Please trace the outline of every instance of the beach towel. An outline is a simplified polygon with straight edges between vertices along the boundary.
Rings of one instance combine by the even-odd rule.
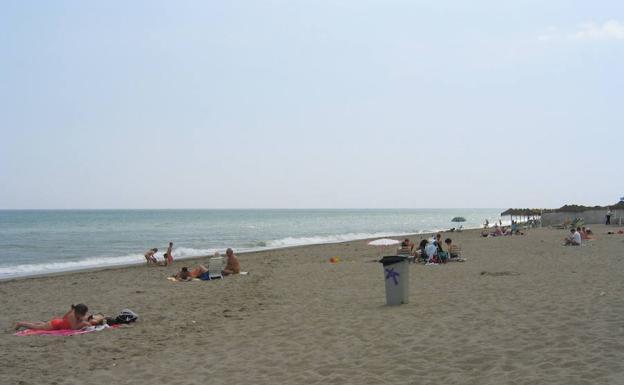
[[[70,336],[84,334],[99,331],[110,328],[116,328],[121,325],[115,325],[111,326],[107,325],[100,325],[98,326],[93,326],[77,330],[66,329],[56,330],[43,330],[27,329],[16,332],[14,335],[19,336],[44,335],[57,336]]]
[[[208,273],[204,273],[199,277],[201,278],[194,278],[190,281],[214,280],[214,278],[210,278],[208,277]],[[174,278],[176,277],[167,277],[167,280],[174,282],[190,282],[188,281],[179,281]],[[239,275],[243,276],[245,275],[249,275],[249,272],[242,271],[239,273],[234,275]]]
[[[180,281],[178,280],[174,277],[167,277],[167,280],[174,282],[185,282],[196,281],[200,281],[200,279],[198,278],[193,278],[189,281]]]

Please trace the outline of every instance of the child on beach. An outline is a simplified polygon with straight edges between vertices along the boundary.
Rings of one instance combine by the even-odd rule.
[[[148,265],[151,264],[158,265],[158,262],[155,257],[155,253],[159,250],[156,248],[155,248],[148,250],[144,255],[144,256]]]
[[[88,307],[82,303],[77,305],[72,305],[69,311],[61,318],[54,318],[47,322],[18,322],[16,325],[16,330],[23,328],[39,330],[60,330],[67,329],[76,330],[93,325],[91,323],[85,320],[86,315],[88,311]]]
[[[169,242],[169,245],[166,252],[164,256],[165,258],[165,265],[167,266],[172,264],[173,262],[172,247],[173,249],[173,242]]]

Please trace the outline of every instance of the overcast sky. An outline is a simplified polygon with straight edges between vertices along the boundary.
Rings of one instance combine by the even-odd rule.
[[[147,1],[2,1],[0,9],[0,208],[179,208],[558,207],[566,203],[609,204],[623,196],[624,102],[624,2],[620,1],[422,1]]]

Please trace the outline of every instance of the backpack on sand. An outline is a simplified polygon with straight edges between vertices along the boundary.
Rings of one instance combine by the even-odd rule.
[[[108,317],[105,322],[109,325],[122,324],[127,324],[135,322],[138,318],[138,315],[131,310],[129,309],[123,309],[118,316],[114,317]]]

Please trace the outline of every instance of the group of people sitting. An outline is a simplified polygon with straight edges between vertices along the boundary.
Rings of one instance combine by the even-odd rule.
[[[591,229],[584,227],[579,227],[570,229],[570,233],[564,240],[564,245],[569,246],[581,246],[583,241],[590,240],[594,239],[593,233]]]
[[[209,275],[209,272],[207,267],[201,264],[191,270],[187,267],[182,267],[180,271],[172,277],[179,281],[189,281],[195,279],[208,279]],[[170,266],[173,262],[173,242],[169,242],[168,250],[163,255],[163,261],[159,262],[155,255],[159,249],[153,248],[147,251],[144,255],[148,265],[161,266]],[[231,275],[240,273],[240,264],[232,249],[228,248],[226,251],[227,262],[225,268],[221,271],[222,275]],[[215,257],[219,257],[219,252],[215,252]]]
[[[428,264],[433,264],[446,263],[452,261],[462,262],[466,260],[460,257],[460,253],[461,251],[459,246],[453,243],[451,238],[446,238],[443,243],[441,233],[437,233],[436,236],[429,239],[423,239],[416,250],[414,250],[416,245],[407,238],[402,242],[400,247],[397,251],[397,255],[409,256],[413,262],[418,262]]]
[[[511,236],[509,235],[524,235],[524,233],[520,231],[517,222],[512,220],[511,226],[504,226],[496,224],[493,228],[491,232],[486,228],[481,232],[481,236],[484,237]]]
[[[206,280],[210,279],[210,273],[208,268],[201,264],[191,270],[187,267],[182,267],[180,271],[173,276],[177,281],[190,281],[194,279],[199,279]],[[240,264],[238,259],[231,248],[226,249],[226,258],[227,256],[226,266],[222,269],[221,274],[225,276],[229,275],[240,274]],[[219,257],[219,253],[215,252],[215,257]]]

